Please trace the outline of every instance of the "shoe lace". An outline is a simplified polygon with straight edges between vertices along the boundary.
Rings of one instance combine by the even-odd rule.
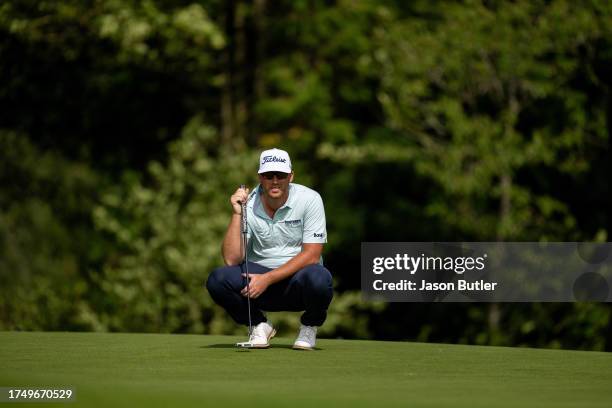
[[[260,325],[256,325],[252,330],[251,334],[249,338],[249,341],[252,341],[258,337],[265,337],[265,334],[262,327]]]
[[[315,340],[315,335],[316,337],[315,331],[312,327],[308,326],[304,326],[301,330],[300,332],[300,336],[298,337],[304,338],[311,344],[313,344]]]

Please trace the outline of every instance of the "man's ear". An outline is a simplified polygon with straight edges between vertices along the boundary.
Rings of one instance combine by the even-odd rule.
[[[290,183],[293,182],[294,177],[294,173],[292,172],[291,172],[289,177],[289,181]]]

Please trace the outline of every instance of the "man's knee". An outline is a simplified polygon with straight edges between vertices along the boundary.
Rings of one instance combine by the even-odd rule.
[[[331,297],[333,292],[332,285],[332,277],[330,272],[323,266],[319,264],[313,264],[307,266],[300,271],[300,279],[305,288],[309,291]]]
[[[206,287],[209,293],[213,296],[216,294],[222,293],[228,286],[233,274],[232,267],[226,267],[220,267],[213,270],[210,274],[206,282]]]

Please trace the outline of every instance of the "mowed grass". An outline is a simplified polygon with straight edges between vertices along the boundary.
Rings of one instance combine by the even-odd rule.
[[[319,340],[317,352],[294,351],[290,348],[293,338],[274,339],[271,349],[242,351],[232,346],[245,338],[232,336],[84,333],[0,332],[0,387],[51,387],[70,386],[76,388],[76,401],[67,404],[72,407],[134,407],[298,407],[396,407],[612,407],[612,353],[394,342]],[[44,403],[46,407],[60,404]]]

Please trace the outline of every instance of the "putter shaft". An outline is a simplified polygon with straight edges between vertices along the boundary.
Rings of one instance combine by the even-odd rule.
[[[248,267],[248,252],[247,247],[248,243],[247,232],[248,234],[247,211],[247,206],[248,198],[241,203],[241,222],[242,241],[244,252],[244,267],[246,276],[247,288],[248,321],[249,325],[249,339],[250,339],[252,332],[251,308],[250,301],[250,287],[249,285],[250,279]],[[241,189],[246,189],[246,185],[241,185]]]

